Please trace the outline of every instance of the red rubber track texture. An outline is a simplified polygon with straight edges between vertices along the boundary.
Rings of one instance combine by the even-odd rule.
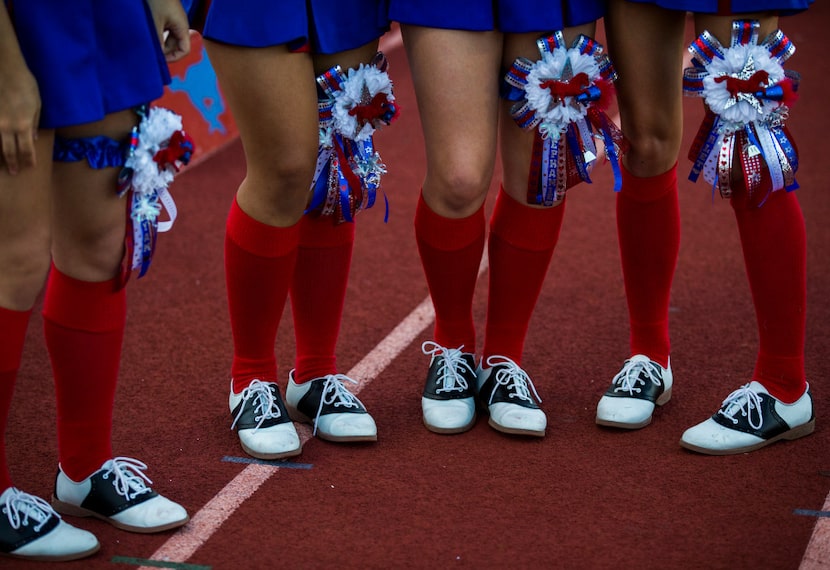
[[[799,50],[788,66],[803,73],[801,95],[789,123],[801,151],[800,191],[808,232],[807,372],[816,398],[817,430],[809,437],[740,456],[706,457],[686,452],[677,445],[682,431],[715,411],[722,398],[747,379],[755,359],[755,322],[731,207],[704,187],[681,180],[682,242],[672,301],[674,396],[645,429],[631,433],[602,429],[593,424],[596,403],[627,354],[628,327],[616,238],[611,170],[607,165],[594,172],[595,183],[572,189],[559,245],[530,328],[524,362],[540,393],[549,419],[547,438],[527,440],[498,434],[482,419],[466,434],[441,437],[422,426],[419,399],[428,363],[419,345],[430,336],[431,324],[360,393],[379,425],[379,442],[368,445],[339,445],[311,439],[296,461],[312,465],[311,469],[279,469],[184,563],[221,569],[294,567],[299,568],[799,568],[816,524],[830,488],[830,434],[823,421],[829,417],[830,323],[830,228],[826,48],[830,5],[818,1],[809,12],[781,22]],[[246,466],[222,458],[242,455],[226,409],[231,342],[225,298],[222,256],[224,221],[235,189],[244,175],[243,153],[237,140],[186,171],[172,187],[180,214],[172,233],[163,235],[149,276],[128,286],[129,311],[121,378],[116,401],[114,442],[116,453],[145,460],[156,489],[185,505],[193,516]],[[356,246],[337,358],[344,373],[357,363],[428,295],[411,227],[425,163],[419,121],[403,49],[388,53],[397,95],[404,111],[398,123],[377,136],[377,145],[390,171],[383,184],[391,204],[390,220],[384,225],[382,205],[359,215]],[[56,472],[53,389],[40,318],[34,313],[7,434],[11,472],[19,488],[49,497]],[[92,558],[58,567],[92,569],[127,568],[114,558],[147,559],[175,533],[144,536],[119,531],[97,520],[67,519],[98,534],[103,549]],[[287,308],[276,349],[285,375],[293,362],[293,333]],[[686,149],[703,114],[699,100],[686,100]],[[474,309],[482,331],[487,280],[483,277]],[[487,208],[490,212],[499,182],[494,179]],[[4,558],[2,568],[30,567]]]

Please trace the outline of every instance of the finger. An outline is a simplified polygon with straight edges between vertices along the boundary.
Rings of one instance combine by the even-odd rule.
[[[188,54],[190,50],[190,37],[189,30],[176,26],[172,26],[167,31],[164,48],[166,58],[168,62],[176,61]]]
[[[18,173],[17,150],[17,144],[15,134],[3,132],[0,136],[0,146],[2,146],[2,153],[6,168],[10,175],[14,175]]]
[[[41,109],[39,105],[35,113],[32,132],[33,140],[37,141],[39,136],[39,131],[40,119]]]
[[[34,139],[32,135],[32,131],[27,131],[17,135],[16,138],[18,159],[20,168],[33,167],[35,164],[36,156],[35,152]]]

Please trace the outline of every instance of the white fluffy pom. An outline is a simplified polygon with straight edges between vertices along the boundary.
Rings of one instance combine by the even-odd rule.
[[[393,101],[392,84],[388,74],[371,65],[362,64],[356,69],[349,69],[341,90],[334,92],[335,103],[332,111],[335,130],[345,137],[359,142],[367,139],[372,136],[375,130],[374,125],[367,123],[361,126],[353,115],[349,115],[349,111],[358,105],[366,102],[362,99],[368,94],[370,99],[381,92],[386,93],[388,101]]]
[[[587,111],[587,106],[564,104],[560,102],[554,102],[549,89],[541,87],[541,83],[547,80],[560,78],[568,59],[574,74],[585,73],[593,84],[599,76],[600,70],[594,57],[580,53],[573,49],[556,49],[553,53],[548,52],[544,53],[542,59],[534,63],[527,76],[526,92],[525,96],[530,107],[534,109],[544,124],[554,128],[561,132],[565,130],[570,123],[575,122],[584,117]]]
[[[174,173],[167,169],[159,169],[158,165],[154,160],[154,156],[175,132],[182,129],[182,121],[180,116],[167,109],[156,107],[151,107],[147,115],[142,120],[139,126],[139,143],[130,157],[126,161],[125,166],[133,169],[132,186],[134,191],[142,195],[149,195],[158,190],[167,187],[174,178]]]
[[[778,102],[759,100],[761,112],[749,102],[742,100],[734,102],[725,81],[719,83],[714,80],[722,76],[734,76],[743,70],[750,58],[754,61],[754,71],[766,71],[769,75],[767,86],[777,83],[786,77],[780,62],[770,57],[767,47],[752,44],[734,46],[724,50],[724,59],[715,58],[705,67],[710,74],[703,79],[704,86],[703,93],[706,103],[713,112],[719,115],[727,124],[740,125],[759,120],[778,107]]]

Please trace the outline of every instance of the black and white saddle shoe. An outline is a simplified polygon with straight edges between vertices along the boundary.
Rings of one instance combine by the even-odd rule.
[[[546,429],[546,416],[536,403],[541,401],[528,374],[511,359],[500,355],[492,355],[486,359],[485,363],[489,368],[479,368],[477,374],[478,396],[479,403],[489,411],[489,426],[503,433],[543,437]]]
[[[8,487],[0,496],[0,556],[29,560],[54,562],[75,560],[86,557],[98,551],[100,547],[98,540],[92,533],[75,527],[63,521],[47,502],[40,498],[23,492],[14,487]]]
[[[422,394],[421,402],[423,422],[427,429],[436,433],[447,434],[462,433],[472,428],[476,419],[475,406],[476,366],[474,354],[462,352],[463,346],[458,348],[446,348],[432,341],[422,343],[423,353],[431,356],[430,365]]]
[[[148,467],[143,463],[128,457],[117,457],[105,462],[100,469],[80,482],[72,481],[59,466],[52,503],[52,508],[65,515],[84,517],[94,517],[105,521],[120,529],[140,533],[153,533],[179,527],[187,523],[190,517],[182,506],[156,493],[148,484],[153,482],[142,472]]]
[[[598,402],[596,414],[596,423],[600,425],[626,429],[639,429],[650,424],[655,407],[664,405],[670,400],[673,381],[670,362],[666,368],[642,355],[635,355],[625,362],[621,370],[613,379],[611,385]]]
[[[347,389],[344,382],[357,384],[356,381],[342,374],[331,374],[299,384],[294,382],[294,371],[292,370],[289,377],[286,399],[289,414],[295,421],[313,424],[313,435],[326,440],[336,442],[364,442],[377,440],[377,430],[375,422],[360,400]]]
[[[791,404],[785,404],[769,394],[761,383],[753,381],[733,392],[724,400],[721,409],[710,418],[701,423],[686,430],[681,438],[680,446],[699,453],[711,455],[724,455],[744,453],[756,450],[780,440],[793,440],[811,434],[815,427],[812,397],[809,386],[798,400]]]
[[[295,456],[301,454],[301,442],[280,395],[278,385],[272,382],[263,382],[256,379],[238,394],[234,393],[232,381],[229,399],[229,405],[233,419],[231,429],[236,429],[243,450],[251,456],[266,460],[275,460]]]

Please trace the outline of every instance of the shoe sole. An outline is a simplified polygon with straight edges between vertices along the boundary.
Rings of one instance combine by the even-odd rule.
[[[513,435],[518,435],[538,437],[545,437],[545,431],[521,429],[519,428],[512,428],[496,423],[491,417],[487,423],[494,429],[502,433]]]
[[[189,516],[182,520],[152,527],[137,527],[122,523],[118,521],[90,510],[71,504],[63,502],[53,496],[51,503],[53,509],[63,515],[81,517],[85,518],[92,517],[106,522],[119,529],[136,533],[147,534],[160,532],[180,527],[186,524],[190,520]]]
[[[328,441],[338,443],[356,443],[367,442],[369,443],[377,441],[377,435],[369,435],[361,436],[357,435],[353,436],[335,436],[322,433],[318,430],[316,437]]]
[[[595,423],[600,426],[609,427],[632,430],[641,429],[649,425],[652,421],[653,414],[647,417],[644,421],[637,423],[616,422],[612,420],[606,420],[599,417],[595,417]],[[670,401],[671,397],[671,388],[670,388],[658,397],[655,403],[657,407],[661,407]]]
[[[769,439],[753,445],[730,449],[710,449],[701,447],[685,442],[681,438],[680,445],[684,448],[702,454],[716,456],[732,455],[751,452],[762,448],[781,440],[795,440],[813,433],[815,426],[815,418],[802,425]]]
[[[283,452],[275,453],[265,453],[254,451],[240,441],[240,445],[245,452],[255,458],[269,461],[283,459],[291,457],[296,457],[302,453],[302,445],[295,449]]]
[[[596,418],[595,423],[600,426],[631,430],[641,429],[649,425],[652,420],[652,416],[650,416],[642,422],[634,424],[635,423],[628,423],[616,422],[609,420],[605,420],[598,417]]]
[[[51,555],[35,555],[31,556],[0,552],[0,557],[12,558],[13,559],[44,562],[63,562],[76,560],[88,557],[100,550],[100,543],[93,548],[86,551],[67,554],[50,556]]]

